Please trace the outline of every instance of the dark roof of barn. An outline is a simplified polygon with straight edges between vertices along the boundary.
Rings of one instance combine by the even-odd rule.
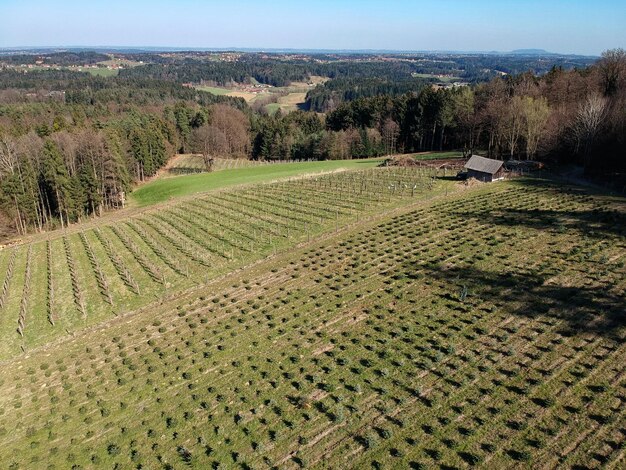
[[[473,155],[468,161],[465,165],[465,168],[468,169],[493,175],[499,171],[503,164],[503,161],[491,159],[475,155]]]

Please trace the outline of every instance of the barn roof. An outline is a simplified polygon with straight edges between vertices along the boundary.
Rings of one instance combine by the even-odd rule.
[[[485,173],[492,174],[492,175],[498,172],[503,165],[503,161],[496,160],[483,157],[475,155],[473,155],[468,161],[465,165],[465,168]]]

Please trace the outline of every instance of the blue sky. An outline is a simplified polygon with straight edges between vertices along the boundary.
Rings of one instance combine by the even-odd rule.
[[[608,48],[626,47],[626,0],[519,0],[446,0],[428,1],[390,0],[385,1],[359,0],[238,1],[184,0],[175,1],[153,0],[84,0],[28,1],[0,0],[0,47],[80,45],[202,47],[217,47],[344,49],[450,50],[495,50],[504,51],[523,48],[542,48],[553,52],[597,54]]]

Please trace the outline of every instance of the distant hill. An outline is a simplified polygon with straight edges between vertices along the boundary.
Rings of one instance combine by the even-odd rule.
[[[554,53],[549,52],[543,49],[518,49],[510,52],[510,54],[517,55],[536,55],[541,56],[550,55],[554,55]]]
[[[417,54],[440,55],[474,55],[478,54],[485,55],[513,56],[517,55],[530,56],[591,57],[579,54],[549,52],[543,49],[519,49],[508,52],[495,50],[487,51],[465,50],[404,50],[382,49],[314,49],[282,48],[268,48],[264,49],[239,47],[225,48],[183,47],[127,46],[67,46],[45,47],[18,47],[0,48],[0,56],[19,54],[40,54],[78,52],[123,53],[149,53],[182,52],[233,52],[256,53],[285,54],[364,54],[368,55],[383,54]]]

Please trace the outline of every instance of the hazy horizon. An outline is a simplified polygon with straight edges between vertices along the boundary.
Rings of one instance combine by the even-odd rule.
[[[57,2],[53,5],[41,0],[26,3],[0,0],[0,16],[8,19],[0,30],[0,48],[97,47],[223,50],[227,49],[286,50],[475,52],[507,52],[522,49],[540,49],[561,54],[599,55],[603,50],[626,46],[626,10],[618,1],[608,0],[590,3],[578,0],[558,0],[548,4],[535,0],[520,2],[479,0],[470,4],[458,0],[413,2],[406,0],[392,0],[387,2],[346,0],[297,3],[280,0],[267,5],[249,1],[238,2],[236,6],[220,1],[183,0],[178,2],[160,0],[128,2],[95,0],[86,4],[71,0]]]
[[[504,55],[515,53],[523,54],[527,50],[530,54],[541,53],[552,55],[591,57],[600,57],[600,54],[563,53],[559,51],[552,51],[541,48],[522,48],[508,51],[502,50],[448,50],[374,49],[347,49],[325,48],[255,47],[230,47],[226,46],[222,47],[173,46],[135,45],[102,45],[61,44],[57,45],[32,45],[0,47],[0,51],[11,51],[26,52],[43,50],[106,51],[134,51],[157,52],[222,52],[295,53],[309,53],[366,54],[370,53],[427,54],[457,54],[461,55],[482,54],[500,54]]]

